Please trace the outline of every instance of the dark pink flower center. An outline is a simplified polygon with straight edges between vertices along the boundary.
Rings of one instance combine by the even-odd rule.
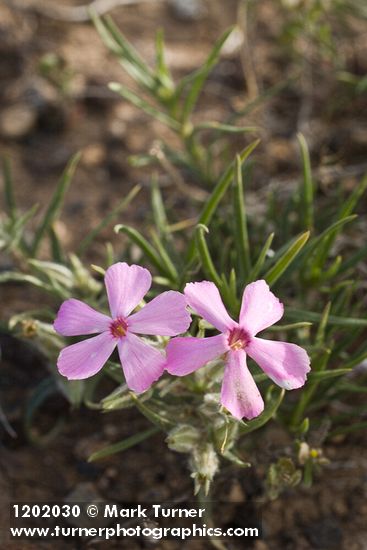
[[[228,343],[230,347],[234,350],[238,350],[243,349],[248,345],[250,341],[250,337],[247,332],[243,329],[239,327],[236,327],[230,331],[228,338]]]
[[[112,321],[110,325],[110,331],[113,337],[118,339],[126,335],[128,325],[124,319],[120,317],[118,317],[118,318]]]

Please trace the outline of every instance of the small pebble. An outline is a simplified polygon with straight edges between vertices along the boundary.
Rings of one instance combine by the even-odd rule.
[[[94,167],[100,165],[104,160],[106,155],[106,151],[104,146],[100,143],[92,143],[83,149],[82,161],[85,166],[90,167]]]
[[[36,111],[25,104],[17,104],[4,109],[0,118],[0,133],[4,137],[10,139],[19,139],[25,137],[31,132],[35,125],[37,117]]]
[[[170,0],[169,3],[172,10],[173,15],[179,20],[185,22],[190,22],[199,20],[203,18],[206,14],[206,10],[204,4],[199,0]]]

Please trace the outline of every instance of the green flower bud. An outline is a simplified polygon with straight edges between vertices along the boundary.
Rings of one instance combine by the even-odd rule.
[[[201,437],[199,431],[194,427],[189,425],[185,425],[181,424],[183,425],[179,425],[169,432],[168,436],[166,440],[168,447],[172,450],[183,453],[187,453],[192,452],[194,448],[199,442]]]
[[[206,443],[194,449],[191,460],[191,468],[192,472],[191,476],[194,480],[195,484],[195,494],[199,493],[200,489],[204,490],[205,494],[209,493],[210,485],[219,467],[219,462],[217,454],[212,444]]]

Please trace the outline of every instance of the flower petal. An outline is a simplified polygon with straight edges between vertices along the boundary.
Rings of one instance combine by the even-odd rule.
[[[175,336],[186,331],[190,325],[191,317],[186,308],[187,305],[185,296],[179,292],[173,291],[168,291],[159,295],[137,312],[132,315],[128,318],[128,327],[131,332],[142,334],[168,336]]]
[[[103,332],[108,330],[111,319],[107,316],[98,312],[85,303],[75,299],[67,299],[60,307],[56,319],[53,326],[58,333],[67,336],[73,336]]]
[[[260,331],[272,325],[281,319],[283,315],[284,309],[283,305],[270,290],[268,284],[263,280],[258,280],[246,286],[244,290],[240,314],[240,326],[246,330],[251,335],[255,335]]]
[[[120,262],[109,267],[106,272],[105,281],[110,309],[113,318],[120,317],[126,317],[139,303],[148,291],[151,285],[152,280],[151,275],[148,270],[137,265],[130,265]]]
[[[239,419],[244,417],[249,420],[260,415],[264,408],[264,403],[262,397],[250,372],[246,364],[246,354],[244,350],[238,350],[229,352],[223,379],[221,393],[221,404],[235,417]]]
[[[184,292],[187,299],[188,303],[192,309],[221,332],[226,332],[238,325],[229,316],[222,301],[219,291],[214,283],[206,281],[195,283],[190,283],[186,284]]]
[[[79,379],[84,379],[94,375],[100,370],[108,359],[116,345],[116,341],[108,331],[103,333],[89,339],[71,345],[63,349],[60,353],[58,358],[57,365],[59,372],[70,380]]]
[[[148,389],[163,373],[165,364],[165,358],[162,353],[155,348],[147,344],[134,334],[127,332],[126,336],[118,341],[118,350],[127,385],[133,391],[140,393]]]
[[[307,375],[310,370],[310,360],[306,351],[302,348],[294,344],[290,343],[275,341],[271,341],[259,338],[252,338],[246,349],[248,354],[277,385],[288,390],[298,388],[304,385]]]
[[[193,372],[207,363],[215,359],[230,349],[229,348],[226,335],[221,334],[216,336],[204,338],[186,337],[180,337],[172,339],[169,343],[166,349],[167,355],[167,361],[166,368],[169,373],[179,376],[184,376]]]

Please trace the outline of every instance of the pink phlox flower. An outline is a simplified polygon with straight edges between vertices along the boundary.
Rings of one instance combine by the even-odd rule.
[[[136,334],[168,336],[175,336],[186,331],[190,324],[191,318],[186,308],[186,300],[184,295],[175,291],[168,291],[159,295],[134,314],[130,314],[141,301],[151,286],[152,278],[148,270],[137,265],[130,265],[119,262],[108,268],[105,275],[105,284],[111,313],[111,317],[96,311],[84,302],[74,299],[67,300],[61,305],[54,323],[55,330],[64,336],[86,335],[99,333],[98,335],[66,347],[60,353],[57,364],[60,373],[70,379],[84,379],[94,375],[101,369],[117,345],[120,359],[128,387],[138,393],[145,391],[163,374],[165,363],[165,358],[161,351],[142,340]]]
[[[248,354],[276,384],[288,390],[298,388],[304,385],[307,373],[310,369],[310,361],[305,349],[291,343],[268,340],[256,337],[257,333],[279,321],[283,315],[284,310],[283,305],[273,294],[264,280],[259,280],[245,286],[238,324],[229,316],[222,301],[218,290],[214,283],[206,281],[187,284],[184,291],[189,305],[193,310],[217,329],[221,334],[205,338],[181,337],[172,339],[167,346],[167,369],[169,373],[181,376],[191,373],[207,363],[225,354],[226,363],[221,391],[221,403],[234,417],[251,419],[259,415],[264,410],[264,402],[246,363]]]

